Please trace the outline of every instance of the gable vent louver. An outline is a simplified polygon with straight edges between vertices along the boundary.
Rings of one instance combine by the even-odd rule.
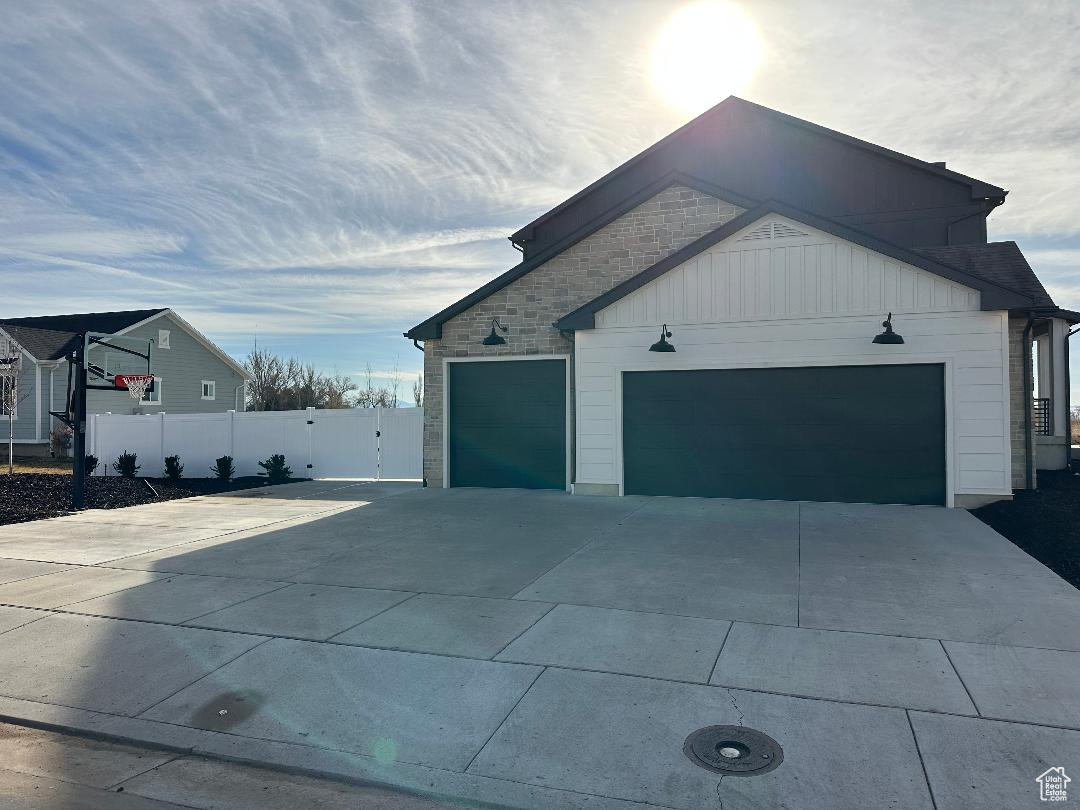
[[[756,241],[780,238],[805,237],[810,235],[783,222],[768,222],[760,225],[747,233],[738,240],[739,242]]]
[[[743,236],[738,241],[743,242],[750,241],[767,240],[772,238],[772,223],[765,223],[755,228]]]
[[[773,238],[798,237],[806,237],[810,235],[798,229],[784,223],[776,222],[772,224],[773,228]]]

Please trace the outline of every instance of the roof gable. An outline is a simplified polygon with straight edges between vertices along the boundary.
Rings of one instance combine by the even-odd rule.
[[[669,171],[678,171],[730,188],[747,199],[782,199],[798,207],[855,224],[902,245],[948,243],[950,222],[959,218],[955,209],[984,214],[1004,200],[1006,190],[945,168],[943,164],[924,161],[731,96],[520,229],[509,238],[529,255],[535,249],[545,249],[639,188]],[[972,230],[967,236],[986,241],[973,231],[985,226],[981,217],[956,227]]]
[[[206,336],[171,309],[153,310],[148,317],[116,331],[115,334],[123,335],[160,318],[165,318],[170,324],[178,327],[184,331],[206,350],[228,366],[245,380],[251,380],[250,374],[244,367],[225,352]]]
[[[188,333],[198,343],[228,366],[245,380],[251,380],[251,373],[201,332],[171,309],[165,309],[141,322],[132,325],[124,330],[120,330],[119,334],[129,331],[160,315],[166,316],[172,322]]]
[[[618,205],[604,212],[602,216],[588,223],[559,242],[521,262],[464,297],[404,333],[404,337],[416,340],[439,339],[442,335],[442,325],[558,255],[580,241],[623,216],[667,189],[677,186],[685,186],[741,208],[756,206],[756,201],[746,199],[732,192],[678,172],[672,172],[621,201]]]
[[[994,310],[1033,306],[1033,300],[1020,292],[961,269],[937,261],[923,254],[893,245],[854,229],[775,201],[767,201],[734,219],[648,268],[644,271],[558,320],[553,326],[561,330],[593,329],[596,325],[596,314],[711,248],[734,237],[752,243],[758,240],[777,237],[786,240],[810,236],[797,228],[798,223],[862,247],[947,280],[979,292],[981,309]],[[780,215],[783,220],[770,219],[770,215]],[[767,230],[757,223],[767,225]]]

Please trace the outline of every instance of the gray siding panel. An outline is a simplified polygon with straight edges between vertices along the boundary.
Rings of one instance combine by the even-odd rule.
[[[88,391],[88,413],[160,413],[193,413],[222,412],[233,409],[243,410],[242,398],[237,408],[236,390],[245,380],[168,315],[163,315],[126,334],[129,336],[157,340],[159,328],[170,330],[170,349],[154,349],[154,374],[162,379],[162,402],[134,404],[127,392]],[[216,382],[216,399],[211,401],[201,399],[201,380],[212,380]],[[142,360],[121,356],[115,359],[132,361],[131,371],[135,372]],[[92,350],[91,355],[100,364],[103,358]]]

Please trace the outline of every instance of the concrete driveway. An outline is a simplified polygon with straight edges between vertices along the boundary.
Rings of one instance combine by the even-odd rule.
[[[1080,593],[965,512],[933,508],[684,499],[588,498],[549,492],[421,489],[395,484],[314,482],[232,496],[200,498],[0,528],[0,717],[67,727],[162,746],[385,782],[423,793],[503,806],[547,808],[932,807],[1040,807],[1036,777],[1055,765],[1080,775]],[[744,725],[767,733],[784,747],[783,765],[763,776],[722,778],[691,763],[681,750],[689,732],[714,724]]]

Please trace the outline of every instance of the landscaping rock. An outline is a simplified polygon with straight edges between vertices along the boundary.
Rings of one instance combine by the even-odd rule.
[[[111,509],[210,494],[216,494],[265,486],[269,486],[267,479],[255,476],[238,478],[228,483],[214,478],[188,478],[175,481],[158,478],[150,479],[94,476],[86,480],[86,509]],[[0,475],[0,525],[53,517],[71,512],[72,476],[59,474],[17,473],[12,476]],[[145,485],[148,480],[153,489]]]

